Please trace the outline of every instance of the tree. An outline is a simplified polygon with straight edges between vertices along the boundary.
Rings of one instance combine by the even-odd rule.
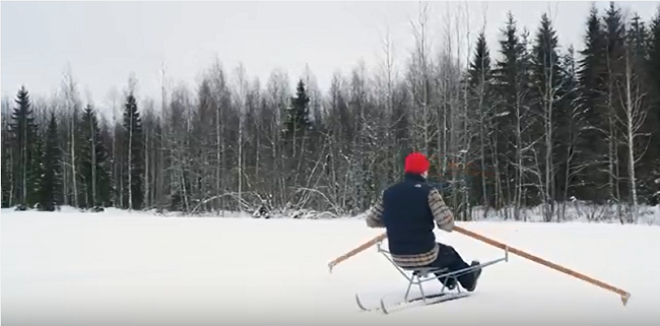
[[[85,195],[81,207],[86,208],[90,208],[98,206],[108,206],[110,203],[110,191],[111,186],[107,160],[108,158],[108,152],[103,141],[99,124],[96,113],[90,104],[84,110],[79,129],[81,133],[82,144],[80,146],[79,158],[80,162],[80,171]]]
[[[606,164],[607,160],[608,145],[606,139],[608,118],[603,106],[606,91],[605,87],[606,57],[605,53],[606,45],[606,39],[596,6],[592,6],[587,22],[587,33],[585,37],[585,49],[579,53],[583,56],[578,65],[579,95],[579,105],[583,108],[586,125],[583,134],[585,146],[580,146],[579,151],[576,155],[576,160],[586,165],[576,177],[579,185],[576,190],[576,195],[587,200],[599,201],[605,197],[604,190],[608,177]]]
[[[524,204],[524,199],[528,186],[526,182],[526,169],[529,164],[525,157],[530,151],[528,136],[528,131],[533,125],[530,119],[529,104],[529,72],[530,60],[527,48],[527,33],[523,33],[521,40],[513,15],[509,13],[505,29],[502,32],[503,38],[500,42],[500,53],[502,58],[495,63],[494,76],[494,87],[497,94],[498,105],[493,128],[497,130],[492,143],[494,150],[494,163],[496,182],[496,207],[502,207],[507,201],[514,204],[514,219],[520,219],[520,209]]]
[[[646,76],[643,72],[645,68],[645,35],[644,26],[639,21],[639,16],[635,16],[625,40],[625,45],[623,83],[623,93],[620,98],[624,113],[622,118],[618,118],[618,122],[624,127],[621,137],[625,143],[625,158],[629,183],[629,192],[631,208],[629,222],[637,222],[638,188],[640,184],[637,179],[638,175],[636,170],[645,154],[651,139],[650,134],[642,133],[649,110],[647,102],[647,87]]]
[[[531,80],[534,103],[533,110],[541,117],[532,132],[533,139],[544,139],[532,147],[536,169],[530,169],[538,179],[538,187],[544,207],[544,217],[546,221],[551,221],[555,212],[554,202],[556,193],[555,170],[556,142],[554,134],[557,128],[554,122],[557,118],[557,106],[561,99],[561,87],[562,77],[560,73],[559,56],[557,52],[558,42],[556,33],[546,13],[541,16],[541,24],[537,32],[532,52],[531,69]]]
[[[478,149],[479,164],[478,171],[479,183],[481,187],[480,191],[476,197],[481,199],[485,215],[487,212],[488,206],[491,205],[491,196],[488,190],[489,181],[486,171],[493,164],[491,159],[493,155],[489,145],[491,135],[496,131],[491,128],[492,124],[494,103],[493,98],[493,72],[491,66],[490,52],[487,45],[485,34],[482,30],[478,37],[473,61],[471,63],[468,72],[468,81],[471,95],[473,111],[471,117],[474,128],[479,131],[475,137]]]
[[[132,84],[126,97],[125,108],[123,119],[123,126],[125,134],[124,139],[124,148],[127,150],[125,179],[128,191],[127,196],[127,209],[141,209],[143,204],[143,186],[142,186],[144,166],[143,147],[143,139],[141,119],[138,111],[137,102],[133,92]]]
[[[38,138],[37,127],[31,106],[29,94],[25,87],[21,87],[17,95],[15,102],[17,106],[14,110],[12,115],[10,124],[11,136],[13,147],[13,169],[15,178],[15,182],[14,186],[16,190],[14,194],[16,203],[30,207],[38,202],[38,196],[37,189],[40,176],[39,171],[39,163],[41,157],[38,146],[36,146],[39,142]]]
[[[66,168],[64,175],[63,190],[65,198],[65,203],[79,208],[79,201],[80,191],[79,187],[80,177],[78,165],[79,160],[77,155],[80,139],[80,134],[78,129],[79,123],[79,113],[81,105],[78,94],[78,89],[72,73],[71,67],[67,65],[62,83],[62,89],[64,98],[65,116],[63,124],[68,125],[64,134],[66,141],[66,146],[63,152],[63,161]]]
[[[581,160],[583,154],[590,146],[583,136],[588,125],[586,119],[586,112],[581,101],[576,61],[574,48],[570,46],[567,54],[562,57],[562,92],[564,97],[562,107],[563,114],[559,118],[557,122],[558,126],[562,126],[557,136],[561,146],[557,160],[560,164],[560,171],[558,171],[559,182],[562,187],[557,191],[562,191],[560,199],[563,203],[561,207],[559,220],[565,220],[566,205],[569,200],[569,194],[575,196],[580,181],[578,177],[583,171],[589,167],[591,161]]]
[[[295,138],[304,134],[311,126],[309,107],[310,99],[306,93],[305,85],[302,79],[297,83],[296,96],[292,98],[290,106],[287,110],[286,131],[288,137]]]
[[[1,178],[2,198],[2,207],[8,207],[12,206],[14,198],[14,189],[15,185],[14,180],[14,166],[13,162],[14,158],[13,154],[14,150],[12,135],[10,127],[11,116],[10,107],[10,102],[8,98],[3,98],[1,110],[2,131],[1,142],[2,140],[1,152],[2,165],[1,170],[2,174]]]
[[[55,112],[51,111],[49,122],[45,137],[45,149],[42,160],[43,164],[43,175],[40,186],[40,209],[47,211],[52,211],[62,204],[62,171],[60,162],[61,152],[58,140],[58,127]]]
[[[622,196],[620,184],[620,180],[625,179],[622,177],[621,160],[621,128],[617,122],[622,113],[621,100],[621,94],[620,87],[626,83],[621,80],[624,74],[625,36],[625,26],[622,19],[620,10],[612,1],[604,16],[605,26],[605,60],[604,79],[605,83],[604,94],[603,112],[607,120],[606,128],[604,128],[605,138],[608,142],[607,160],[608,168],[608,179],[607,187],[609,201],[619,202],[622,200]],[[622,218],[622,213],[619,208],[619,217]]]
[[[649,32],[649,36],[647,42],[647,69],[651,82],[652,91],[650,93],[652,110],[649,114],[649,124],[653,126],[652,131],[652,143],[649,149],[655,153],[654,158],[648,161],[652,168],[650,172],[649,180],[653,185],[649,187],[651,199],[651,204],[656,204],[660,203],[660,128],[657,127],[660,122],[660,5],[651,21]]]

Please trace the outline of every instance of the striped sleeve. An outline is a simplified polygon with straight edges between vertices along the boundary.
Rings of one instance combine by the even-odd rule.
[[[376,204],[369,209],[366,214],[366,222],[368,227],[375,228],[383,228],[385,227],[382,221],[383,206],[382,201],[382,193]]]
[[[436,225],[441,229],[445,231],[449,232],[453,231],[454,223],[454,218],[453,214],[449,208],[445,203],[440,193],[436,189],[432,189],[428,195],[428,199],[429,207],[433,215]]]

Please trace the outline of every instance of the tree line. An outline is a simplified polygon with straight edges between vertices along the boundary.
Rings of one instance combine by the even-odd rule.
[[[445,31],[441,48],[430,48],[428,7],[421,7],[418,20],[412,22],[415,45],[402,66],[397,65],[389,34],[383,39],[381,67],[369,73],[362,62],[348,74],[336,73],[327,92],[320,91],[310,70],[298,80],[295,89],[290,89],[288,74],[275,69],[265,83],[248,77],[242,64],[229,73],[218,60],[205,71],[203,80],[192,90],[184,85],[162,89],[159,108],[151,97],[138,102],[135,78],[130,77],[124,93],[113,109],[122,113],[106,120],[92,102],[84,103],[71,73],[65,76],[59,96],[49,101],[34,101],[25,87],[20,89],[12,103],[6,98],[2,105],[2,206],[54,210],[61,205],[97,210],[108,207],[138,210],[152,209],[184,212],[188,214],[226,210],[294,211],[306,209],[337,216],[358,214],[369,207],[385,187],[401,177],[404,157],[413,150],[424,152],[433,160],[429,179],[441,189],[460,219],[469,219],[474,208],[520,220],[523,208],[540,205],[545,221],[564,220],[567,202],[578,200],[601,205],[617,205],[621,222],[634,222],[638,205],[660,203],[660,9],[648,23],[636,15],[626,18],[614,2],[601,13],[593,6],[585,21],[584,43],[578,52],[571,45],[562,50],[549,14],[543,14],[534,32],[519,28],[511,13],[500,27],[499,44],[487,44],[483,29],[466,54],[460,47],[468,32],[460,29],[461,15],[444,13]]]

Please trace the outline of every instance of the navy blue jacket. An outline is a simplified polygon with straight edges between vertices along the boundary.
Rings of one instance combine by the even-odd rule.
[[[389,187],[383,192],[382,203],[383,210],[382,215],[382,222],[387,231],[389,247],[390,252],[395,255],[414,255],[432,251],[437,242],[433,230],[435,226],[435,220],[429,205],[429,194],[434,188],[427,184],[425,179],[421,175],[406,174],[403,181]]]

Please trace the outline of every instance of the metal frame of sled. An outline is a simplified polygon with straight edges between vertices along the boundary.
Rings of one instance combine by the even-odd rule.
[[[488,261],[477,266],[473,266],[452,272],[448,272],[447,268],[424,267],[420,268],[402,268],[394,262],[389,251],[383,249],[382,242],[377,242],[377,251],[383,255],[397,270],[408,282],[408,285],[405,294],[404,303],[416,301],[422,301],[425,305],[430,303],[426,300],[436,297],[440,299],[431,303],[437,303],[460,298],[468,295],[468,292],[463,292],[457,278],[466,273],[472,272],[478,268],[482,269],[486,267],[503,261],[508,262],[508,247],[505,247],[504,257]],[[446,282],[452,280],[455,282],[456,293],[448,297],[445,291],[448,287],[444,283],[440,292],[436,294],[427,295],[424,290],[423,284],[430,281],[434,281],[438,282],[442,278],[446,278]],[[420,289],[421,297],[410,299],[410,292],[414,284]],[[389,313],[382,297],[380,303],[380,310],[386,314]],[[357,304],[363,310],[367,310],[360,301],[359,297],[356,295]],[[441,272],[447,271],[445,274]],[[441,275],[434,275],[438,273]]]

